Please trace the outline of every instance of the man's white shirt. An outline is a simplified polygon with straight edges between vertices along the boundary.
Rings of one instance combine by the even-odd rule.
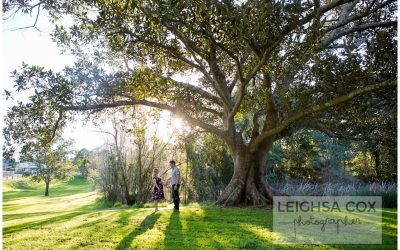
[[[180,184],[178,183],[177,182],[177,176],[180,175],[180,171],[178,167],[176,166],[172,169],[171,174],[171,183],[172,185],[176,184]]]

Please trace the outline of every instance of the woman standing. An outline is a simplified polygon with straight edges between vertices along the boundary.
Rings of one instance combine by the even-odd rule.
[[[154,187],[153,188],[152,197],[154,201],[155,205],[155,212],[159,211],[158,208],[158,201],[161,200],[165,199],[163,190],[163,186],[162,179],[158,176],[159,174],[159,172],[157,168],[154,168],[153,171],[152,175],[152,179]]]

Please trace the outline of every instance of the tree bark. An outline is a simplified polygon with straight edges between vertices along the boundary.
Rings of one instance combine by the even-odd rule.
[[[142,196],[142,190],[144,189],[142,181],[142,172],[143,168],[142,159],[142,144],[137,144],[138,148],[138,154],[137,158],[138,162],[138,186],[137,199],[139,203],[143,203],[144,201],[143,197]],[[154,162],[153,163],[152,167],[153,165],[154,167]],[[154,160],[154,158],[152,159]]]
[[[128,205],[130,206],[134,204],[135,200],[132,196],[132,195],[129,194],[129,191],[126,187],[125,189],[125,197],[127,204]]]
[[[374,159],[375,167],[377,175],[377,179],[379,182],[382,181],[383,177],[382,179],[382,173],[380,161],[380,156],[379,152],[376,148],[372,150],[372,154]]]
[[[264,148],[251,153],[248,146],[239,146],[235,154],[233,154],[234,168],[234,173],[229,183],[220,196],[215,204],[228,206],[245,205],[263,206],[272,203],[273,195],[277,192],[267,184],[265,178],[265,165],[266,153],[269,149],[273,141],[270,141]]]
[[[49,186],[50,182],[46,181],[45,184],[45,196],[49,196]]]

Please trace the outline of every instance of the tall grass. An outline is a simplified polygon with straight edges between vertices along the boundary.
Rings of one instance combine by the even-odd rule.
[[[386,208],[393,208],[397,207],[397,184],[388,182],[360,183],[346,184],[348,183],[312,183],[305,181],[289,181],[291,182],[277,183],[273,186],[279,190],[283,193],[288,195],[307,196],[382,196],[382,206]]]

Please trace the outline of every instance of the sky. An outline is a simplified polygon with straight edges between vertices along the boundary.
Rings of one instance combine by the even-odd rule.
[[[21,29],[15,30],[18,28],[25,27],[33,24],[35,16],[31,17],[28,15],[18,15],[3,22],[2,41],[2,55],[3,65],[1,75],[2,88],[7,89],[12,89],[13,84],[13,80],[10,76],[11,71],[20,67],[23,62],[32,65],[37,65],[57,71],[62,70],[65,66],[73,64],[74,60],[72,56],[67,54],[62,54],[61,51],[51,39],[50,33],[54,26],[49,22],[46,14],[41,11],[37,26],[40,31],[33,28]],[[74,148],[84,148],[93,149],[100,145],[104,142],[104,135],[91,132],[97,128],[90,124],[84,125],[81,121],[68,126],[63,137],[72,138],[75,142]],[[9,107],[13,105],[14,101],[7,101],[4,106]],[[27,97],[23,95],[17,97],[24,99]]]
[[[36,16],[34,13],[31,18],[29,15],[18,15],[3,22],[2,39],[2,70],[1,75],[2,89],[12,89],[13,84],[13,80],[10,76],[10,72],[20,67],[23,61],[30,65],[37,65],[56,71],[60,71],[66,66],[73,65],[74,59],[70,54],[62,54],[61,51],[51,39],[50,34],[54,26],[49,21],[45,12],[42,11],[38,20],[37,27],[40,31],[34,28],[20,29],[16,29],[32,25]],[[73,124],[69,124],[64,133],[64,138],[70,138],[75,141],[74,148],[77,149],[86,148],[90,150],[100,146],[110,139],[108,134],[95,132],[101,130],[105,130],[109,131],[111,128],[110,124],[105,124],[99,128],[90,122],[85,124],[79,120]],[[175,118],[172,126],[171,119],[173,119],[169,113],[163,113],[164,118],[159,126],[161,129],[159,133],[161,137],[168,138],[178,129],[183,129],[184,123],[180,120]],[[2,110],[4,115],[5,109],[10,107],[16,102],[2,100],[3,107]],[[21,95],[14,99],[26,99],[28,95]],[[65,24],[68,20],[60,20]],[[3,99],[4,90],[1,93]]]

